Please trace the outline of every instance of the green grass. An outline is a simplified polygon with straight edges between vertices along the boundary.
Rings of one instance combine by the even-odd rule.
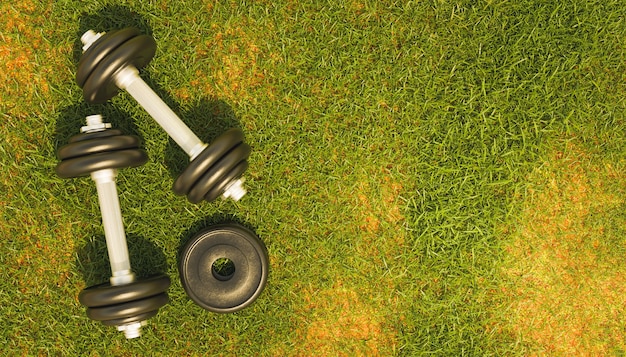
[[[499,293],[510,288],[537,288],[509,275],[512,268],[532,275],[534,263],[517,267],[514,247],[544,211],[532,211],[536,192],[567,191],[568,181],[589,176],[589,187],[606,186],[610,192],[588,189],[611,203],[588,214],[563,208],[564,219],[581,221],[581,227],[602,227],[582,231],[604,249],[598,274],[617,279],[624,273],[620,258],[624,252],[623,223],[626,158],[625,5],[620,1],[568,1],[562,4],[525,1],[320,2],[104,2],[44,1],[0,5],[7,19],[0,27],[0,110],[2,114],[0,165],[0,345],[5,355],[422,355],[508,355],[573,352],[557,338],[539,338],[535,326],[513,318],[525,294]],[[229,127],[241,126],[252,149],[246,183],[249,193],[239,202],[221,201],[194,205],[172,193],[171,184],[187,162],[185,154],[125,92],[104,105],[86,105],[74,80],[81,34],[91,27],[101,32],[132,25],[155,37],[159,50],[142,76],[201,138],[209,142]],[[120,171],[118,186],[133,267],[140,277],[159,272],[171,276],[170,301],[148,325],[140,339],[128,341],[116,330],[88,320],[76,297],[84,287],[107,280],[109,272],[94,183],[87,179],[62,180],[55,175],[56,150],[78,131],[84,116],[100,112],[115,126],[141,137],[151,160],[143,167]],[[202,310],[187,298],[177,276],[178,255],[185,242],[204,227],[230,219],[254,229],[268,247],[271,269],[267,288],[253,306],[234,314],[219,315]],[[590,342],[581,337],[577,353],[624,353],[624,338]],[[623,314],[625,305],[601,300],[595,310]],[[593,163],[580,165],[560,160],[558,153]],[[611,322],[611,333],[625,330],[626,324]],[[577,202],[563,199],[559,205],[576,208]],[[603,325],[601,319],[590,335],[597,336]],[[531,249],[544,250],[541,238]],[[529,310],[541,317],[549,312]],[[566,307],[558,313],[576,313]]]

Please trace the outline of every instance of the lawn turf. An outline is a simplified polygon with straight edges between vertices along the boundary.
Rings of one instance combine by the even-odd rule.
[[[560,5],[526,0],[514,2],[274,2],[99,2],[87,5],[74,1],[20,2],[0,5],[5,18],[0,42],[1,160],[0,284],[1,340],[5,355],[376,355],[470,355],[591,352],[624,353],[624,296],[600,290],[592,300],[598,312],[589,329],[560,338],[560,329],[584,326],[585,315],[576,314],[596,284],[609,281],[623,290],[624,214],[625,131],[624,18],[626,6],[618,1],[569,1]],[[203,140],[210,141],[230,126],[242,127],[253,150],[245,181],[250,193],[237,203],[222,201],[194,205],[170,192],[173,179],[184,167],[186,156],[125,92],[105,105],[86,105],[74,80],[81,34],[89,28],[104,31],[133,25],[156,38],[158,54],[141,75]],[[160,272],[171,276],[170,303],[145,327],[142,338],[128,341],[112,328],[88,320],[76,298],[82,288],[106,280],[109,275],[94,184],[88,179],[62,180],[55,175],[56,150],[78,131],[83,116],[100,112],[117,127],[141,137],[151,160],[143,167],[121,171],[117,184],[134,268],[140,277]],[[271,270],[267,288],[253,306],[236,314],[218,315],[200,309],[185,296],[177,276],[178,249],[203,227],[230,219],[254,228],[269,249]],[[550,200],[577,207],[567,194],[572,177],[587,177],[587,192],[609,203],[605,210],[586,212],[565,208],[556,217],[577,222],[548,237],[532,224]],[[573,280],[557,279],[548,274],[571,266],[550,264],[552,254],[563,254],[562,245],[584,258],[594,244],[603,249],[600,260],[585,260],[581,281],[592,286],[588,292],[565,294]],[[580,250],[563,240],[571,230],[586,239]],[[525,244],[545,253],[522,260]],[[534,314],[551,323],[542,325],[523,317]],[[557,286],[552,289],[536,288],[542,278]],[[552,310],[551,295],[564,296]],[[562,159],[584,156],[582,165]]]

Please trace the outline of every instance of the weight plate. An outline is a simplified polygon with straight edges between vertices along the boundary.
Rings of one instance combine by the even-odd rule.
[[[106,137],[122,135],[125,133],[119,129],[107,129],[105,130],[78,134],[73,136],[69,139],[69,143],[79,142],[80,141]]]
[[[158,309],[149,312],[129,317],[117,319],[100,321],[107,326],[119,326],[128,324],[140,321],[144,321],[154,316],[158,313]]]
[[[84,52],[79,61],[76,76],[77,84],[82,88],[88,78],[101,61],[109,55],[115,49],[128,40],[141,34],[138,29],[132,28],[126,28],[126,29],[110,31],[105,34],[97,40]]]
[[[88,140],[84,140],[68,144],[60,148],[57,153],[59,158],[62,160],[99,153],[115,151],[127,149],[136,149],[140,145],[140,141],[138,137],[129,135],[121,135],[119,136],[115,136]]]
[[[230,184],[244,173],[248,167],[248,161],[242,161],[234,168],[227,174],[221,178],[221,182],[217,185],[212,188],[204,197],[204,199],[210,202],[216,199],[223,193],[226,188],[228,184]]]
[[[115,82],[115,75],[121,68],[131,65],[139,69],[143,68],[152,58],[156,51],[156,43],[152,37],[145,35],[141,35],[132,38],[121,45],[108,54],[97,66],[92,72],[85,82],[83,88],[83,95],[85,100],[90,103],[103,103],[116,95],[119,90]]]
[[[169,299],[167,293],[163,293],[143,299],[114,305],[98,307],[93,307],[87,308],[86,313],[89,318],[98,321],[105,321],[123,319],[151,312],[158,309],[168,303]]]
[[[171,283],[169,276],[159,275],[140,280],[135,281],[129,284],[112,286],[109,282],[84,289],[79,295],[79,301],[84,305],[88,307],[96,307],[112,305],[143,299],[152,296],[165,292],[169,287]]]
[[[190,298],[198,305],[212,312],[227,313],[238,311],[252,304],[258,297],[266,285],[269,269],[269,262],[267,250],[264,244],[252,231],[238,224],[223,224],[208,228],[194,236],[184,247],[179,266],[182,285]],[[214,263],[224,258],[230,260],[235,270],[225,277],[215,272]]]
[[[188,194],[197,181],[225,154],[241,143],[244,137],[243,132],[239,129],[233,128],[220,135],[214,142],[200,153],[195,159],[191,161],[187,167],[175,181],[173,185],[173,189],[174,193],[181,196]]]
[[[190,202],[197,203],[203,200],[204,196],[216,185],[226,185],[229,181],[224,183],[224,177],[228,173],[250,154],[250,148],[246,143],[242,143],[230,151],[212,166],[195,184],[191,189],[187,197]]]
[[[98,170],[123,168],[140,166],[148,160],[147,154],[144,150],[138,149],[131,149],[112,152],[99,153],[81,157],[74,158],[60,162],[56,168],[56,173],[63,178],[68,178],[84,176]]]

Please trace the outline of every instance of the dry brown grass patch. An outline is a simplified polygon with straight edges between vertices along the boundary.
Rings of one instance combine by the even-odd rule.
[[[347,197],[337,198],[343,210],[337,213],[335,234],[350,238],[349,250],[343,264],[355,267],[360,273],[352,274],[341,268],[323,270],[324,274],[334,282],[332,286],[300,285],[295,286],[298,298],[295,309],[296,317],[293,321],[295,329],[290,345],[280,344],[272,348],[272,355],[319,356],[389,356],[397,352],[398,332],[393,325],[401,320],[400,301],[396,293],[396,282],[391,274],[383,274],[381,268],[387,264],[392,267],[407,241],[400,195],[404,188],[393,175],[384,170],[368,176],[356,175],[355,184]],[[331,252],[321,252],[318,259],[322,259]],[[337,261],[337,266],[343,265]]]
[[[5,2],[0,5],[0,12],[3,16],[2,34],[0,44],[0,90],[3,94],[1,105],[9,116],[22,116],[33,115],[33,113],[25,111],[24,105],[35,101],[42,101],[49,92],[48,78],[52,73],[57,79],[62,71],[57,70],[71,49],[52,45],[45,38],[47,34],[42,30],[46,22],[52,21],[50,14],[51,3],[41,4],[36,5],[31,1],[17,3]]]
[[[333,288],[320,291],[310,289],[303,292],[305,304],[303,308],[300,324],[301,328],[297,329],[296,334],[299,342],[293,355],[314,356],[377,356],[388,355],[396,349],[395,333],[385,326],[379,311],[385,311],[385,306],[374,306],[366,301],[359,293],[343,286],[339,281]]]
[[[402,203],[400,197],[403,186],[389,175],[385,173],[375,185],[371,180],[362,179],[356,188],[355,199],[352,208],[354,225],[358,230],[355,234],[359,239],[356,246],[359,254],[373,259],[375,263],[382,263],[381,258],[392,259],[395,254],[403,248],[407,239],[405,230],[403,226],[405,218],[402,212]]]
[[[270,62],[277,58],[260,47],[264,37],[274,32],[271,26],[258,24],[251,20],[245,19],[236,24],[212,24],[210,31],[214,34],[212,38],[196,46],[196,61],[210,60],[212,64],[209,74],[199,69],[196,73],[196,79],[192,80],[189,87],[201,89],[204,95],[215,96],[235,102],[242,100],[253,100],[257,96],[256,89],[263,88],[262,95],[266,97],[274,97],[274,90],[268,80],[267,68],[258,62],[262,59]],[[189,89],[182,89],[176,94],[183,99],[189,95]]]
[[[624,197],[614,190],[616,186],[622,194],[626,189],[626,177],[617,174],[612,165],[592,161],[587,153],[575,144],[568,144],[567,149],[553,154],[549,161],[530,175],[531,189],[518,224],[514,229],[514,241],[507,249],[511,264],[505,273],[511,287],[503,289],[503,295],[510,312],[506,327],[535,353],[546,353],[562,355],[605,355],[626,349],[624,314],[626,310],[626,271],[623,267],[626,260],[619,252],[624,250],[625,240],[606,229],[608,224],[625,224],[613,213],[624,208]]]

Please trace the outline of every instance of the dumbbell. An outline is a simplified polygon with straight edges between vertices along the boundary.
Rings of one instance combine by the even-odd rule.
[[[155,120],[168,134],[190,157],[190,163],[173,184],[173,191],[178,195],[186,195],[189,201],[197,203],[203,200],[212,201],[221,195],[225,198],[231,198],[237,201],[246,194],[241,177],[248,166],[247,158],[250,154],[250,148],[243,140],[243,132],[238,129],[231,129],[217,138],[210,146],[202,142],[144,81],[139,76],[139,70],[149,63],[156,51],[156,43],[152,37],[140,34],[134,27],[105,33],[96,33],[90,30],[83,34],[81,38],[84,52],[79,62],[76,77],[77,84],[82,88],[85,101],[92,103],[103,103],[115,96],[121,88],[126,90]]]
[[[61,161],[56,168],[57,174],[64,179],[90,175],[96,185],[112,275],[109,282],[84,289],[79,295],[79,300],[87,309],[87,316],[106,325],[115,326],[129,338],[139,337],[141,333],[141,326],[145,325],[147,319],[154,316],[168,301],[167,290],[171,283],[168,276],[155,276],[141,280],[136,279],[131,269],[128,251],[115,179],[119,168],[134,167],[144,164],[147,160],[147,154],[139,147],[140,141],[136,136],[123,135],[120,130],[112,129],[110,124],[103,123],[101,115],[87,116],[87,125],[81,128],[81,133],[70,138],[69,143],[59,149],[57,153]]]

